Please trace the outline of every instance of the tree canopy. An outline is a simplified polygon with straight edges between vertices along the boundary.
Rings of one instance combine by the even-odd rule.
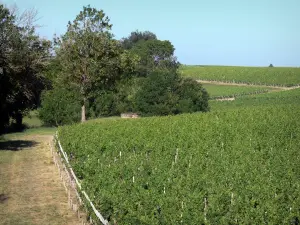
[[[89,117],[110,116],[119,114],[126,111],[135,111],[145,115],[162,115],[175,114],[183,112],[204,111],[208,109],[205,102],[208,98],[202,86],[196,82],[186,80],[180,77],[177,70],[179,63],[175,55],[175,48],[170,40],[161,40],[151,31],[133,31],[128,37],[118,40],[114,37],[110,20],[103,10],[94,9],[89,5],[84,7],[74,19],[67,24],[67,30],[63,35],[54,38],[53,42],[40,38],[36,33],[36,28],[34,24],[36,12],[28,11],[19,17],[15,10],[10,10],[0,5],[0,104],[0,130],[13,121],[21,126],[23,117],[28,111],[40,107],[40,117],[45,124],[57,126],[77,122],[81,118],[82,123]]]
[[[137,76],[145,76],[149,75],[152,71],[157,70],[171,70],[174,72],[176,72],[179,66],[179,63],[174,55],[175,49],[171,42],[167,40],[159,40],[155,34],[149,31],[142,32],[138,31],[134,31],[126,38],[122,38],[121,42],[124,48],[137,55],[140,57],[140,64],[139,62],[136,72],[135,70]]]
[[[8,125],[10,119],[14,119],[19,127],[22,125],[22,120],[23,116],[28,110],[36,108],[39,104],[39,97],[42,90],[47,83],[42,75],[43,70],[47,64],[50,53],[51,42],[40,38],[35,32],[35,27],[31,20],[26,20],[33,17],[18,17],[22,20],[17,20],[17,15],[13,15],[4,5],[0,5],[0,82],[1,95],[0,93],[1,110],[0,129],[3,130],[6,125]],[[30,11],[29,11],[25,14],[30,15]]]
[[[136,44],[140,41],[157,40],[157,36],[153,33],[149,31],[144,31],[144,32],[136,30],[136,31],[131,32],[131,33],[128,37],[124,38],[121,39],[121,41],[123,48],[128,50],[133,48],[135,44]]]
[[[94,89],[111,89],[116,81],[121,79],[122,74],[131,70],[138,59],[124,50],[118,41],[113,39],[111,31],[112,23],[111,25],[109,19],[102,10],[98,10],[89,6],[87,6],[78,14],[73,22],[69,22],[67,32],[61,37],[56,39],[56,53],[62,68],[61,78],[67,83],[79,87],[82,97],[82,121],[86,121],[85,114],[86,116],[85,107],[87,98],[91,96]]]

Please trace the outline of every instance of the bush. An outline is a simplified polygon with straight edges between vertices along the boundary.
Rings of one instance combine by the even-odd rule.
[[[116,105],[118,114],[124,113],[127,112],[134,112],[136,109],[135,102],[135,98],[136,94],[138,91],[143,78],[137,78],[133,78],[127,79],[120,81],[117,85],[116,89],[117,101]]]
[[[179,95],[179,99],[177,109],[178,109],[178,113],[188,113],[200,111],[205,112],[209,111],[209,106],[208,104],[209,96],[207,92],[200,83],[199,83],[191,78],[185,78],[187,79],[182,79],[177,90],[177,94]]]
[[[75,88],[66,89],[64,88],[54,88],[53,90],[49,90],[42,93],[42,98],[41,107],[39,110],[39,116],[45,125],[58,126],[75,123],[80,121],[81,117],[81,103],[80,99],[81,99],[79,90]]]
[[[180,78],[178,74],[173,72],[160,70],[152,73],[147,78],[132,78],[125,80],[119,82],[114,90],[104,92],[100,90],[88,99],[86,107],[87,117],[92,118],[114,116],[127,112],[136,112],[143,116],[159,116],[179,114],[180,113],[205,112],[209,110],[208,101],[209,96],[201,84],[192,79],[186,79]],[[81,100],[80,91],[75,88],[66,88],[57,87],[51,90],[42,93],[42,106],[39,111],[39,116],[45,125],[58,126],[79,122],[81,118]]]
[[[179,77],[175,74],[164,72],[153,72],[146,78],[142,80],[140,88],[137,92],[135,98],[135,103],[136,109],[140,114],[148,116],[159,115],[165,115],[174,114],[176,110],[176,103],[178,100],[176,95],[174,95],[177,81],[178,82]]]
[[[173,73],[165,71],[164,72],[160,71],[151,73],[147,78],[144,78],[139,89],[136,94],[135,99],[135,106],[137,111],[141,114],[146,116],[163,115],[171,115],[181,113],[189,113],[194,112],[201,111],[205,112],[209,110],[208,103],[208,99],[209,97],[205,89],[197,82],[191,79],[183,79],[179,77],[177,73]]]
[[[104,92],[100,94],[96,97],[90,102],[90,108],[89,110],[92,115],[92,117],[104,117],[113,116],[118,114],[117,109],[117,98],[116,93],[115,93],[111,91],[109,92]]]

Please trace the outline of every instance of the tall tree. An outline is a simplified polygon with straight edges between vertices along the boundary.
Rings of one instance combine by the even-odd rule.
[[[33,22],[34,15],[29,12],[31,11],[25,11],[26,16],[13,15],[9,10],[2,5],[0,5],[0,77],[1,93],[0,97],[1,105],[1,117],[4,116],[0,125],[2,128],[9,123],[9,118],[13,118],[19,127],[22,125],[22,119],[25,112],[37,106],[40,93],[44,86],[45,80],[41,73],[48,59],[50,46],[50,42],[42,39],[37,35],[35,33],[35,28]]]
[[[16,50],[11,55],[11,68],[12,70],[11,75],[14,81],[14,85],[13,94],[14,103],[12,106],[12,116],[15,120],[18,126],[22,126],[22,120],[24,113],[29,110],[34,109],[39,105],[39,100],[41,92],[45,87],[47,85],[47,81],[44,76],[43,72],[49,60],[51,42],[47,40],[41,39],[37,34],[36,36],[34,27],[23,27],[20,31],[21,42],[16,46]]]
[[[5,5],[0,4],[0,131],[3,130],[4,126],[8,124],[9,120],[9,105],[11,89],[12,83],[9,76],[9,58],[10,54],[13,50],[14,42],[16,40],[19,33],[17,28],[14,24],[15,20],[14,16],[12,16],[8,9],[3,6]]]
[[[174,55],[175,48],[170,41],[166,40],[159,40],[155,34],[149,31],[142,32],[137,30],[133,32],[127,37],[120,40],[123,48],[128,50],[132,53],[138,55],[140,58],[140,62],[136,70],[136,74],[143,77],[148,75],[155,70],[162,70],[176,72],[179,66],[179,63]]]
[[[142,40],[144,41],[153,40],[157,40],[157,36],[153,33],[149,31],[144,31],[144,32],[136,30],[136,31],[131,32],[131,33],[128,37],[121,39],[122,47],[128,50],[133,48],[135,44]]]
[[[86,113],[85,111],[87,99],[95,89],[107,89],[114,85],[117,80],[119,80],[124,72],[124,65],[128,70],[132,70],[131,66],[133,61],[138,61],[137,57],[130,58],[132,55],[125,51],[121,47],[119,41],[113,39],[111,31],[112,23],[111,25],[109,19],[102,10],[98,10],[89,6],[87,6],[79,13],[73,22],[69,22],[67,32],[61,37],[56,39],[56,43],[57,47],[56,52],[62,67],[62,76],[58,79],[63,79],[67,84],[74,85],[80,88],[82,99],[82,115],[81,120],[83,123],[86,119]]]
[[[157,69],[166,70],[174,72],[178,69],[179,64],[176,57],[174,55],[175,48],[170,41],[164,41],[154,39],[150,40],[142,40],[136,43],[130,51],[140,56],[141,60],[138,68],[138,72],[140,76],[146,76],[150,74],[153,70]]]

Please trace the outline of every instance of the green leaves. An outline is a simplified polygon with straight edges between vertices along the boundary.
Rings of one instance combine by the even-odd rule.
[[[51,42],[40,38],[35,32],[35,28],[32,22],[35,16],[34,12],[26,11],[18,19],[18,15],[12,15],[1,3],[0,8],[0,67],[2,71],[0,75],[0,81],[1,90],[0,99],[1,107],[0,112],[0,117],[5,119],[0,119],[0,130],[2,130],[3,126],[8,124],[10,118],[14,119],[20,127],[22,122],[22,117],[28,110],[36,108],[39,102],[40,93],[48,84],[43,74],[45,67],[47,66],[50,55],[51,47]]]
[[[215,81],[219,81],[232,83],[242,83],[263,85],[276,86],[287,86],[285,87],[300,85],[300,68],[277,67],[269,68],[271,67],[251,67],[217,66],[182,66],[180,69],[182,75],[186,77],[190,77],[198,79]]]
[[[83,101],[82,114],[82,121],[85,121],[85,106],[87,99],[93,97],[96,93],[108,91],[112,90],[117,82],[124,76],[134,71],[139,59],[136,55],[126,52],[121,46],[120,41],[114,40],[111,31],[111,26],[109,19],[102,10],[98,10],[86,5],[73,22],[69,22],[66,34],[55,40],[57,57],[62,71],[58,79],[68,85],[75,85],[80,89],[81,97]]]
[[[86,124],[60,128],[59,135],[64,149],[75,157],[71,162],[77,174],[82,175],[84,185],[89,195],[93,196],[97,207],[112,222],[134,224],[246,224],[285,224],[299,220],[300,189],[299,177],[300,143],[296,136],[300,134],[299,106],[296,101],[293,105],[275,106],[262,106],[239,108],[235,110],[202,114],[185,114],[176,116],[144,118],[133,120],[114,119],[99,120]]]
[[[83,96],[87,97],[92,87],[101,83],[107,80],[117,80],[120,75],[118,70],[113,71],[109,68],[120,68],[119,64],[121,60],[114,60],[120,57],[121,52],[122,52],[117,42],[113,40],[110,31],[111,26],[108,19],[102,10],[97,10],[87,5],[79,14],[73,22],[69,22],[66,34],[56,40],[58,46],[57,55],[61,62],[61,63],[66,82],[75,84],[81,88]]]

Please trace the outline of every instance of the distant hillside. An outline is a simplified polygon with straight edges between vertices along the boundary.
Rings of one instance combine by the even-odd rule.
[[[230,66],[207,66],[203,65],[193,66],[188,66],[184,65],[186,66],[181,66],[180,71],[183,76],[203,80],[215,80],[227,82],[245,83],[260,84],[268,85],[289,86],[300,85],[300,68],[284,67],[252,67]]]

